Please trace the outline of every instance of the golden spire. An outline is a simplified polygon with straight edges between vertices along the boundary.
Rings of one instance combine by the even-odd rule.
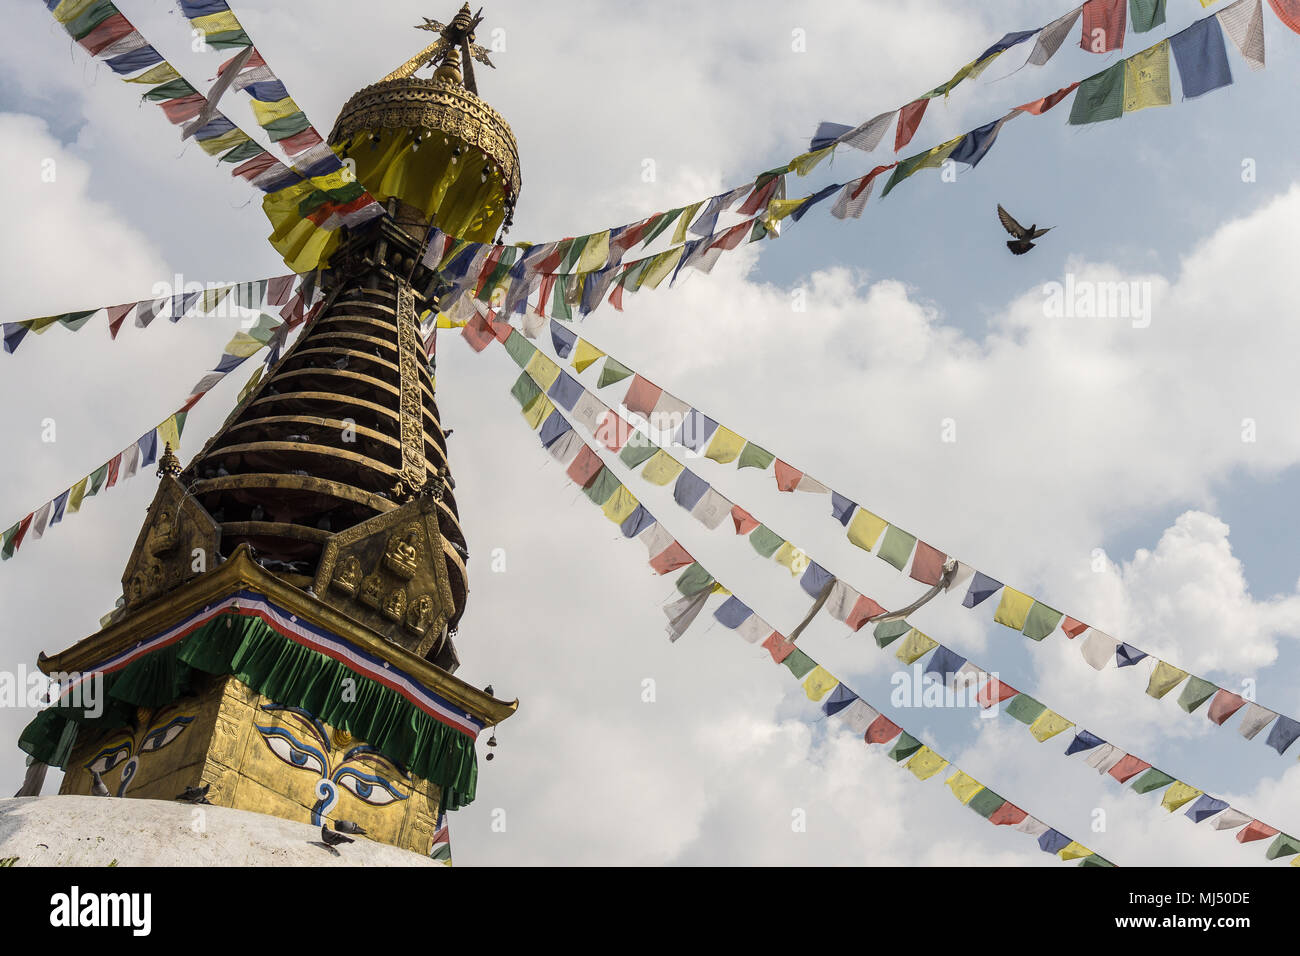
[[[482,10],[472,15],[466,2],[449,25],[427,18],[415,28],[439,33],[439,38],[396,70],[384,77],[384,81],[407,78],[425,66],[439,63],[435,75],[464,85],[469,91],[478,94],[471,61],[475,60],[494,69],[486,49],[475,43],[475,30],[482,20]]]
[[[165,476],[178,477],[182,472],[182,464],[174,453],[170,442],[166,442],[164,452],[158,461],[157,474],[160,479]]]

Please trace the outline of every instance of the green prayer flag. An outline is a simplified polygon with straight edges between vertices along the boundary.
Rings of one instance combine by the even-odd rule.
[[[785,539],[761,524],[749,534],[749,540],[754,549],[764,558],[770,558],[785,543]]]
[[[1174,782],[1175,778],[1155,768],[1151,768],[1133,782],[1132,787],[1138,793],[1145,794],[1163,788]]]
[[[541,392],[540,388],[528,373],[521,373],[511,389],[511,393],[522,407],[526,408]]]
[[[662,214],[655,220],[647,230],[642,240],[643,247],[648,247],[651,242],[674,222],[680,214],[684,211],[685,207],[679,207]]]
[[[1019,693],[1012,698],[1005,706],[1005,712],[1010,716],[1027,725],[1031,724],[1045,709],[1045,705],[1039,702],[1027,694]]]
[[[551,306],[553,318],[568,322],[572,320],[572,310],[566,295],[566,284],[572,280],[581,277],[558,275],[554,287]]]
[[[770,466],[775,459],[774,455],[752,442],[748,442],[741,451],[736,468],[752,467],[764,470]]]
[[[1129,22],[1134,33],[1145,33],[1165,23],[1166,15],[1166,0],[1129,0]]]
[[[1035,600],[1028,613],[1022,632],[1027,637],[1036,641],[1041,641],[1055,630],[1063,616],[1062,612],[1057,611]]]
[[[1078,125],[1119,118],[1122,114],[1125,76],[1125,64],[1122,59],[1106,70],[1084,80],[1077,89],[1068,121],[1069,124]]]
[[[624,365],[613,358],[607,356],[597,383],[598,389],[621,381],[635,373]]]
[[[521,333],[513,329],[504,344],[507,352],[520,368],[525,367],[532,358],[537,350]]]
[[[274,120],[263,127],[272,142],[277,142],[302,132],[311,126],[310,122],[302,111],[298,111],[286,117]]]
[[[208,46],[218,50],[243,47],[252,45],[252,41],[243,30],[239,29],[207,34],[204,39]]]
[[[897,184],[921,169],[941,166],[961,142],[965,133],[925,152],[914,155],[899,162],[881,193],[883,199]]]
[[[77,331],[85,325],[89,320],[93,316],[99,311],[97,310],[84,311],[68,313],[59,316],[58,321],[67,328],[73,331]]]
[[[874,628],[874,637],[878,647],[883,648],[912,630],[911,624],[903,620],[881,622]]]
[[[1178,700],[1179,706],[1190,714],[1218,692],[1219,687],[1213,683],[1192,675],[1184,686]]]
[[[877,555],[899,571],[903,570],[916,542],[916,537],[890,524],[887,529]]]
[[[0,549],[0,559],[7,560],[13,556],[15,549],[13,544],[20,523],[15,523],[12,527],[4,532]]]
[[[620,453],[619,458],[629,469],[635,469],[655,455],[658,449],[644,432],[638,430],[629,440]]]
[[[1266,858],[1272,860],[1300,853],[1300,842],[1296,838],[1284,833],[1279,833],[1266,851]]]
[[[223,163],[241,163],[258,155],[264,151],[260,145],[250,139],[236,146],[221,156],[219,161]]]
[[[797,679],[801,680],[816,667],[816,663],[807,655],[796,647],[785,659],[783,663]]]
[[[982,817],[988,819],[999,808],[1005,803],[1005,799],[993,791],[986,788],[977,793],[969,802],[967,806]]]
[[[685,596],[693,596],[713,584],[714,578],[699,562],[695,562],[686,568],[676,581],[676,588]]]
[[[93,496],[98,493],[107,477],[108,469],[108,463],[105,463],[89,475],[89,487],[85,497]]]
[[[904,730],[897,739],[889,752],[889,757],[897,762],[901,762],[919,751],[923,744]]]
[[[580,258],[582,252],[588,238],[584,236],[569,240],[564,255],[561,260],[560,273],[570,273]]]
[[[1114,868],[1115,865],[1101,856],[1094,853],[1087,857],[1082,858],[1078,865],[1081,867],[1091,867]]]
[[[606,467],[602,466],[594,480],[584,490],[584,494],[595,504],[599,506],[604,505],[613,495],[621,485],[616,476]]]
[[[142,99],[153,102],[168,101],[193,95],[198,92],[189,82],[183,79],[177,79],[152,88],[145,93]]]

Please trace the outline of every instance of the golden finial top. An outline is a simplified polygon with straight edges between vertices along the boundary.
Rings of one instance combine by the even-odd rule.
[[[164,452],[158,461],[157,474],[159,478],[165,476],[178,477],[183,471],[181,463],[174,453],[170,442],[166,442]]]
[[[396,70],[384,77],[384,81],[407,78],[425,66],[438,63],[435,76],[461,83],[470,91],[478,94],[471,61],[475,60],[494,69],[486,49],[475,43],[475,31],[482,19],[482,9],[472,14],[466,2],[448,25],[426,17],[416,28],[440,34],[438,39]]]

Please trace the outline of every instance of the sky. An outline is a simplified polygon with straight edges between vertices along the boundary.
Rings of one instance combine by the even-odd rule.
[[[949,181],[926,169],[845,223],[820,205],[776,240],[743,247],[713,269],[591,313],[577,332],[686,401],[920,538],[1063,611],[1233,690],[1252,680],[1262,705],[1300,715],[1300,521],[1291,505],[1300,486],[1292,251],[1300,233],[1300,132],[1290,120],[1300,41],[1266,9],[1267,69],[1252,73],[1231,48],[1232,87],[1170,106],[1083,128],[1066,125],[1068,105],[1008,124],[984,162]],[[456,864],[1063,865],[1023,834],[990,826],[961,806],[937,778],[921,783],[810,702],[787,670],[706,616],[671,644],[661,609],[674,591],[545,455],[508,392],[519,371],[497,347],[478,355],[446,332],[439,345],[438,394],[470,554],[471,599],[457,639],[463,679],[521,703],[480,772],[477,802],[450,818]],[[1044,0],[984,4],[911,0],[815,4],[501,2],[488,5],[479,37],[496,43],[495,70],[478,69],[480,94],[509,120],[519,142],[524,187],[509,240],[541,241],[591,232],[710,196],[802,153],[820,120],[857,124],[937,86],[1006,32],[1040,27],[1066,11]],[[234,282],[283,274],[256,198],[66,37],[39,2],[10,11],[13,42],[0,51],[0,191],[9,223],[0,264],[6,321],[151,297],[155,282]],[[237,328],[237,320],[196,318],[108,335],[102,314],[75,335],[55,328],[0,359],[5,447],[0,472],[5,527],[76,481],[176,408]],[[880,710],[1008,800],[1121,865],[1263,866],[1265,848],[1191,822],[1064,755],[1065,734],[1040,745],[1014,720],[960,707],[891,706],[894,656],[821,614],[799,640],[803,649]],[[1060,632],[1036,645],[945,594],[913,616],[915,625],[1096,734],[1287,832],[1299,833],[1297,751],[1285,755],[1143,693],[1149,665],[1095,672]],[[119,580],[155,486],[147,473],[102,494],[0,568],[0,668],[16,675],[94,632],[122,589]],[[368,6],[319,0],[305,19],[296,5],[244,0],[233,6],[268,62],[323,133],[351,92],[387,73],[429,41],[413,24],[455,12],[405,0]],[[846,541],[823,496],[777,494],[771,477],[703,461],[693,469],[884,607],[910,604],[923,588]],[[1046,67],[1023,67],[1025,45],[929,107],[912,147],[935,145],[1116,62],[1067,42]],[[618,473],[668,530],[766,620],[788,633],[810,605],[785,571],[722,530],[711,533],[634,475]],[[1045,286],[1066,283],[1135,282],[1150,296],[1150,320],[1051,314]],[[122,11],[194,82],[210,79],[220,58],[190,51],[188,27],[169,0],[121,0]],[[181,454],[186,461],[219,426],[249,372],[241,368],[190,413]],[[872,155],[843,148],[790,194],[860,175],[888,157],[888,143]],[[1054,226],[1029,256],[1011,257],[994,211],[1000,202],[1022,221]],[[1171,0],[1168,25],[1125,43],[1129,54],[1205,15],[1198,2]],[[33,711],[1,707],[0,738],[14,741]],[[17,790],[24,755],[0,747],[0,780]],[[234,100],[225,112],[251,129],[251,113]]]

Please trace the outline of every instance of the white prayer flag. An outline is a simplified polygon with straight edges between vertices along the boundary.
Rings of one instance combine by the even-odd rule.
[[[1115,660],[1115,651],[1119,643],[1115,638],[1092,628],[1080,646],[1081,653],[1085,661],[1096,670],[1103,670],[1108,663]]]
[[[1265,45],[1263,25],[1262,0],[1236,0],[1238,1],[1218,12],[1217,17],[1223,29],[1229,36],[1253,71],[1262,70],[1265,66]]]

